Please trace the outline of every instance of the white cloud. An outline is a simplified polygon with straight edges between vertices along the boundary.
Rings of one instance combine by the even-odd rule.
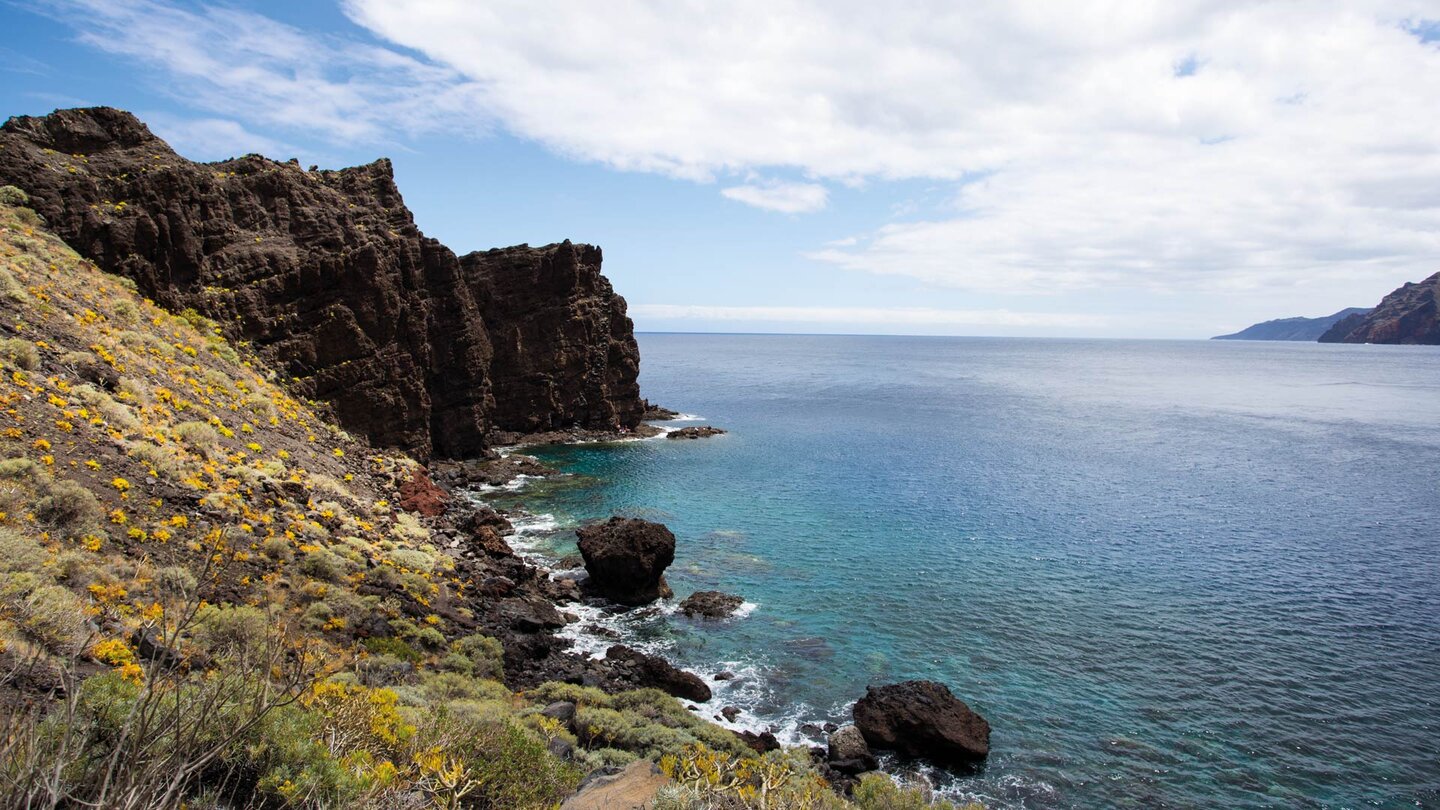
[[[735,321],[798,324],[818,324],[903,326],[975,326],[1101,328],[1109,324],[1108,318],[1086,314],[1017,312],[1002,309],[990,310],[958,310],[916,307],[725,306],[661,304],[633,304],[628,309],[633,317],[661,320],[699,321]]]
[[[254,125],[319,135],[336,144],[369,143],[457,126],[479,134],[487,124],[478,85],[449,69],[384,48],[341,38],[314,35],[255,13],[222,6],[186,6],[155,0],[49,0],[41,7],[78,28],[82,42],[163,72],[167,91],[182,103]]]
[[[778,211],[813,211],[829,205],[826,184],[872,191],[886,180],[925,178],[951,186],[950,205],[940,210],[897,207],[895,220],[858,235],[855,245],[817,245],[811,257],[847,270],[916,278],[933,285],[1005,293],[1135,289],[1172,294],[1282,290],[1303,310],[1369,303],[1377,290],[1431,273],[1440,259],[1440,47],[1417,34],[1440,15],[1432,0],[1325,0],[1244,4],[1215,0],[1154,3],[1081,0],[1061,6],[1042,0],[864,2],[857,0],[713,0],[679,3],[498,0],[342,0],[351,20],[409,51],[308,33],[232,8],[189,9],[159,1],[51,0],[90,43],[166,71],[179,97],[250,126],[317,132],[339,140],[378,140],[439,130],[476,133],[496,125],[572,158],[703,182],[758,176],[804,175],[806,183],[744,181],[721,189],[726,197]]]
[[[808,213],[822,210],[828,202],[828,190],[822,185],[807,183],[763,182],[724,188],[720,193],[727,198],[759,208],[785,213]]]
[[[937,0],[885,4],[838,0],[747,0],[680,4],[431,0],[401,5],[383,0],[346,0],[352,18],[383,37],[417,50],[482,84],[485,103],[512,131],[564,153],[621,167],[701,180],[744,171],[800,171],[815,182],[931,178],[956,182],[953,210],[881,227],[855,248],[831,248],[812,255],[841,267],[975,290],[1021,292],[1117,287],[1167,290],[1321,289],[1363,303],[1388,282],[1427,275],[1440,260],[1440,153],[1433,135],[1440,126],[1440,49],[1405,28],[1438,13],[1432,2],[1372,0],[1238,4],[1216,0],[1145,3],[1004,1],[958,4]]]

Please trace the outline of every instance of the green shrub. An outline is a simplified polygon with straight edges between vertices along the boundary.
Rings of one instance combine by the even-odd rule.
[[[348,572],[350,567],[348,563],[326,548],[317,548],[305,553],[298,564],[298,568],[302,573],[320,580],[330,582],[338,581]]]
[[[955,805],[947,801],[933,801],[924,788],[909,786],[901,787],[886,774],[873,773],[864,775],[854,789],[853,800],[859,810],[957,810]],[[984,810],[978,805],[972,804],[967,806],[966,810]]]
[[[132,324],[136,323],[140,317],[140,308],[132,301],[124,298],[115,300],[112,310],[116,319],[123,323]]]
[[[77,399],[104,419],[108,425],[129,432],[139,431],[141,423],[131,410],[123,404],[117,401],[107,393],[89,384],[76,385],[72,390]],[[85,355],[87,362],[94,362],[92,357]]]
[[[438,711],[425,741],[442,741],[446,756],[420,761],[421,774],[443,767],[446,759],[462,768],[467,782],[474,783],[474,792],[466,797],[465,805],[486,808],[530,808],[553,807],[573,791],[582,774],[576,767],[551,755],[541,737],[513,721],[489,722],[467,721],[462,714]],[[428,790],[431,801],[445,807],[448,795],[440,790]]]
[[[30,295],[8,267],[0,266],[0,294],[5,298],[17,303],[27,300]]]
[[[293,558],[294,553],[292,545],[288,539],[282,536],[274,536],[264,540],[261,545],[261,551],[265,556],[274,561],[288,561]]]
[[[398,566],[415,571],[432,572],[434,565],[434,561],[432,556],[426,552],[415,549],[402,549],[389,552],[388,557]]]
[[[191,421],[175,425],[171,430],[171,435],[175,438],[196,449],[207,450],[219,444],[220,437],[215,428],[205,422]]]
[[[28,206],[29,202],[29,198],[28,194],[18,187],[11,185],[0,186],[0,205],[12,207]]]
[[[79,652],[88,635],[83,602],[69,588],[53,583],[36,582],[39,578],[32,575],[16,574],[0,586],[0,604],[5,605],[0,611],[10,615],[17,626],[27,637],[57,655],[68,656]]]
[[[451,654],[446,656],[442,663],[445,668],[478,678],[498,680],[504,677],[504,648],[498,640],[482,634],[474,634],[458,639],[450,644]]]
[[[39,365],[39,354],[34,344],[27,340],[16,338],[0,339],[0,357],[17,367],[26,370],[35,370]]]
[[[564,701],[582,705],[596,706],[604,708],[613,708],[613,701],[610,695],[596,688],[561,682],[549,681],[525,692],[525,697],[535,703],[542,704]]]
[[[164,595],[188,598],[196,593],[198,583],[196,578],[190,570],[182,566],[169,566],[160,569],[155,572],[153,579],[156,589]]]
[[[104,510],[96,496],[85,487],[73,481],[65,480],[48,484],[45,495],[36,502],[36,513],[37,517],[59,531],[72,535],[82,534],[99,526],[104,516]]]
[[[0,525],[0,573],[25,572],[38,572],[42,570],[47,556],[45,549],[33,539],[10,527]]]
[[[252,606],[217,606],[207,605],[198,612],[192,634],[193,639],[213,655],[222,658],[242,658],[257,651],[266,644],[273,631],[270,618],[263,610]]]
[[[412,663],[417,663],[423,660],[425,656],[400,638],[392,636],[384,637],[377,636],[364,639],[362,646],[373,655],[388,655]]]
[[[410,683],[415,680],[416,670],[414,664],[394,656],[382,654],[369,656],[356,662],[354,669],[358,682],[369,687],[387,687]]]
[[[429,673],[422,680],[422,692],[429,703],[438,704],[461,700],[486,701],[509,701],[512,695],[503,685],[495,681],[482,680],[451,672]]]
[[[634,709],[617,710],[583,705],[577,707],[576,726],[581,742],[588,747],[613,747],[653,758],[682,751],[688,746],[703,744],[715,750],[742,756],[750,754],[749,749],[731,732],[693,717],[676,703],[676,707],[684,718],[668,713],[648,717],[646,712]],[[650,698],[647,694],[642,705],[648,705]]]
[[[0,462],[0,478],[27,478],[37,473],[38,465],[28,458],[19,457],[6,459]]]
[[[246,757],[261,774],[256,784],[257,792],[279,806],[296,807],[351,807],[365,791],[367,785],[350,768],[346,768],[315,736],[319,731],[315,716],[293,707],[282,707],[269,717],[252,745],[245,751]]]

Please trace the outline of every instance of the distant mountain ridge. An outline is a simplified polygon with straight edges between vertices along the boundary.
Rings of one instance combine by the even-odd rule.
[[[1259,340],[1282,341],[1316,341],[1337,323],[1349,317],[1362,317],[1372,311],[1367,308],[1351,307],[1327,316],[1314,318],[1296,317],[1277,319],[1255,324],[1235,333],[1213,337],[1212,340]]]
[[[1384,297],[1378,306],[1364,314],[1344,318],[1319,337],[1319,342],[1336,343],[1415,344],[1440,345],[1440,271],[1420,282],[1407,283]]]

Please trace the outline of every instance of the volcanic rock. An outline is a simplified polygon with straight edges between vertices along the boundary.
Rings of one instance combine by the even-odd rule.
[[[540,713],[541,715],[555,720],[568,728],[573,722],[577,708],[575,703],[566,701],[559,701],[547,705]]]
[[[580,426],[607,430],[639,426],[644,408],[638,389],[638,351],[624,302],[600,273],[601,249],[567,242],[535,248],[525,245],[459,256],[419,231],[394,182],[389,160],[337,171],[313,171],[254,155],[202,165],[182,158],[128,112],[90,107],[8,120],[0,129],[0,183],[20,186],[57,234],[103,269],[134,279],[141,293],[176,313],[190,307],[218,323],[232,341],[248,341],[262,359],[285,373],[296,395],[331,403],[338,422],[381,446],[399,447],[420,458],[481,456],[490,433]]]
[[[409,478],[401,482],[398,487],[399,497],[397,505],[406,511],[429,517],[434,517],[446,513],[449,498],[448,494],[433,482],[424,467],[417,467]]]
[[[681,414],[678,412],[650,402],[648,399],[643,401],[643,419],[649,421],[666,421],[678,418]]]
[[[632,605],[646,604],[673,595],[663,576],[663,571],[674,561],[675,537],[664,525],[638,519],[613,517],[604,523],[584,526],[577,530],[578,546],[589,574],[586,587],[592,592],[623,604]]]
[[[469,547],[492,557],[515,557],[514,551],[495,529],[489,526],[481,526],[472,533],[470,540]]]
[[[988,755],[990,728],[988,722],[955,697],[946,686],[930,681],[913,680],[902,683],[869,688],[853,709],[855,724],[867,744],[874,748],[896,751],[907,756],[922,757],[947,766],[972,767]]]
[[[663,659],[645,654],[622,645],[614,645],[607,650],[605,660],[619,670],[621,675],[638,686],[656,688],[674,696],[698,702],[707,702],[712,696],[711,690],[697,675],[678,669]]]
[[[780,749],[781,745],[773,733],[769,731],[763,731],[758,733],[747,730],[743,730],[734,732],[747,746],[758,753],[763,754],[767,752]]]
[[[667,434],[667,439],[695,439],[724,434],[726,431],[722,429],[706,425],[708,426],[695,426],[682,428],[671,432]]]
[[[460,528],[473,533],[482,528],[490,528],[500,535],[511,534],[514,530],[513,524],[505,517],[489,506],[481,506],[460,521]]]
[[[722,619],[730,616],[743,604],[744,598],[716,591],[700,591],[694,593],[679,604],[679,609],[686,616],[710,619]]]
[[[541,599],[523,599],[513,598],[504,600],[501,610],[509,618],[511,626],[518,631],[530,633],[559,628],[565,626],[566,620],[558,610],[550,603]]]

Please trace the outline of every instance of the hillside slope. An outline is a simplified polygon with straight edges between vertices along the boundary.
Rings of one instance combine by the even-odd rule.
[[[506,519],[485,508],[447,499],[413,459],[371,449],[286,392],[261,359],[238,352],[215,323],[192,311],[172,313],[137,295],[132,281],[103,273],[48,232],[17,189],[0,186],[0,807],[169,807],[554,808],[587,773],[646,757],[661,763],[672,780],[671,806],[835,808],[845,806],[803,750],[756,755],[737,734],[702,720],[628,669],[569,655],[552,632],[567,621],[551,604],[573,593],[574,582],[551,579],[515,556],[505,543]],[[867,776],[854,789],[861,808],[919,806],[884,776]]]
[[[1212,340],[1268,340],[1291,341],[1315,341],[1334,324],[1344,318],[1354,315],[1363,315],[1371,311],[1363,308],[1347,308],[1331,315],[1316,318],[1296,317],[1271,320],[1256,324],[1235,333],[1213,337]]]
[[[1440,345],[1440,272],[1417,283],[1407,283],[1384,297],[1377,306],[1366,314],[1348,317],[1337,323],[1319,338],[1320,342],[1342,343],[1413,344]]]
[[[533,432],[574,426],[603,429],[637,426],[643,411],[637,383],[639,357],[624,303],[600,272],[600,249],[566,242],[539,248],[520,246],[460,257],[419,231],[397,188],[389,160],[336,171],[308,170],[255,155],[214,163],[194,163],[180,156],[128,112],[92,107],[10,119],[0,129],[0,183],[23,188],[54,231],[101,268],[133,279],[142,293],[174,311],[191,308],[216,321],[231,339],[249,341],[300,396],[332,403],[339,423],[380,446],[396,447],[420,456],[473,457],[483,452],[492,431]]]

